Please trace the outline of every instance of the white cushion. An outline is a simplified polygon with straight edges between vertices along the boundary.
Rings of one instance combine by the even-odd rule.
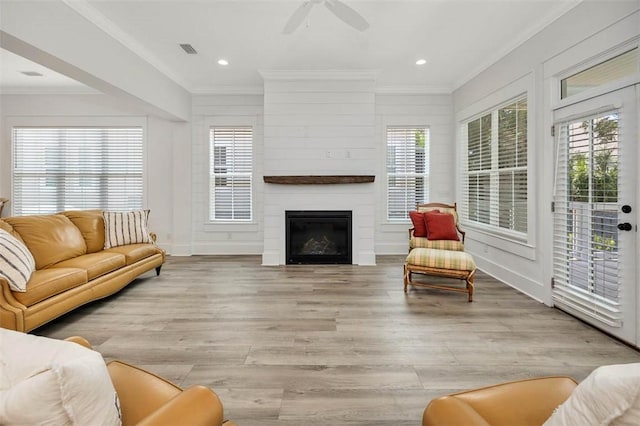
[[[140,243],[148,243],[152,242],[148,230],[147,222],[150,210],[139,210],[128,212],[103,212],[105,227],[105,249],[125,245]]]
[[[0,328],[0,420],[1,425],[121,425],[118,400],[102,356],[98,353],[75,343],[35,336]]]
[[[31,253],[25,245],[13,236],[4,230],[0,229],[0,276],[8,281],[10,287],[13,291],[20,292],[26,292],[26,285],[32,274],[35,270],[35,261]]]
[[[549,419],[545,422],[543,426],[573,426],[596,425],[640,425],[640,362],[631,364],[613,365],[600,367],[595,370],[583,381],[578,385],[567,400],[557,408]]]

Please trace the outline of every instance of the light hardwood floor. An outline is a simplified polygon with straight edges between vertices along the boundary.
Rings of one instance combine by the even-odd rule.
[[[183,386],[202,384],[215,389],[224,404],[226,416],[241,425],[419,425],[423,409],[431,398],[454,391],[533,376],[562,374],[581,380],[594,368],[603,364],[640,362],[640,353],[556,309],[546,307],[481,272],[477,273],[474,302],[468,304],[466,295],[422,288],[403,293],[402,272],[403,256],[379,256],[377,266],[339,265],[262,267],[258,256],[198,256],[168,259],[159,278],[151,272],[110,298],[86,306],[32,332],[54,338],[83,335],[108,359],[122,359],[155,372]]]

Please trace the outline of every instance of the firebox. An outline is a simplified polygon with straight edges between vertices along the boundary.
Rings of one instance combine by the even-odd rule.
[[[352,211],[286,211],[286,264],[352,264]]]

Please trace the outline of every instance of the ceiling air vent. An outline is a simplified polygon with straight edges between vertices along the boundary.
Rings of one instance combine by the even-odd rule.
[[[21,71],[21,73],[27,76],[34,77],[39,77],[44,75],[40,73],[35,71]]]
[[[197,54],[197,52],[193,47],[191,44],[180,44],[180,47],[188,54]]]

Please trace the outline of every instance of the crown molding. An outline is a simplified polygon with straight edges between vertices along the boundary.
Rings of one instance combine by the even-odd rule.
[[[376,80],[379,74],[379,70],[334,70],[329,69],[325,70],[257,70],[265,80]]]
[[[375,90],[375,94],[390,94],[413,95],[422,95],[445,94],[451,94],[453,90],[449,87],[439,86],[378,86]]]
[[[189,84],[168,66],[130,35],[103,14],[86,0],[60,0],[65,4],[118,42],[155,68],[160,72],[186,90],[190,91]]]
[[[503,48],[498,50],[484,61],[474,68],[463,77],[453,82],[453,91],[455,91],[506,56],[520,46],[532,38],[556,20],[584,1],[585,0],[575,0],[561,4],[557,9],[547,15],[536,25],[522,32]]]

